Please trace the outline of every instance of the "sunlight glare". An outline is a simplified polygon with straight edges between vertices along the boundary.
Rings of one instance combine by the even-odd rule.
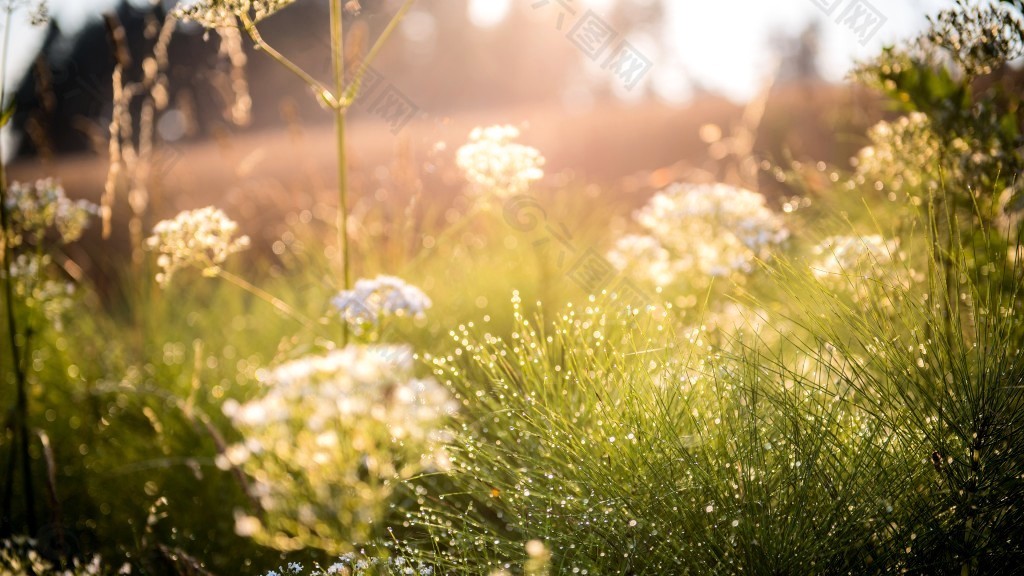
[[[471,23],[475,26],[484,28],[496,26],[504,20],[508,13],[510,8],[511,0],[470,0],[468,7],[468,13]]]

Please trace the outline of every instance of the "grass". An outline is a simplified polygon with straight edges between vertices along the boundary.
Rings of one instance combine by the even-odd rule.
[[[558,264],[557,253],[506,249],[498,216],[490,213],[474,224],[486,240],[467,251],[428,259],[410,279],[426,286],[443,278],[487,299],[486,307],[468,306],[463,291],[430,290],[436,306],[426,320],[397,323],[384,339],[411,342],[422,354],[424,372],[431,371],[461,403],[450,447],[452,472],[411,478],[376,533],[395,553],[429,562],[441,572],[478,574],[531,562],[526,543],[542,541],[550,573],[723,573],[944,571],[950,565],[995,574],[1020,553],[1016,546],[1020,388],[1019,315],[987,311],[1019,309],[1016,268],[1008,265],[983,275],[962,259],[964,301],[954,319],[963,340],[927,340],[925,326],[941,333],[944,308],[928,305],[945,292],[940,274],[929,288],[848,277],[847,282],[866,285],[872,306],[851,301],[850,292],[825,289],[800,259],[768,261],[753,282],[717,287],[714,300],[701,299],[704,315],[733,299],[770,317],[767,328],[700,329],[700,312],[683,315],[669,303],[626,316],[612,297],[586,298]],[[80,550],[94,550],[109,542],[170,542],[212,566],[228,566],[244,555],[263,567],[276,566],[277,552],[258,548],[234,535],[234,514],[251,506],[235,472],[214,466],[222,444],[241,440],[219,408],[228,397],[243,401],[260,394],[255,371],[321,349],[336,332],[330,323],[308,329],[235,285],[197,276],[160,291],[147,271],[118,317],[104,317],[87,295],[78,305],[98,311],[67,324],[64,334],[40,335],[55,345],[38,351],[33,400],[51,438],[77,438],[76,444],[57,443],[57,489],[73,489],[60,508]],[[251,281],[314,318],[322,317],[333,290],[320,257],[301,251],[286,256],[284,265],[231,268],[246,278],[261,269],[273,271]],[[503,276],[539,263],[553,279],[531,289],[528,275],[516,278],[527,289],[509,305]],[[150,525],[149,510],[163,496],[164,517]],[[916,263],[928,243],[904,244]],[[553,293],[572,305],[538,303]],[[514,258],[494,269],[497,253]],[[319,555],[291,553],[288,557],[309,561]]]
[[[872,285],[873,307],[854,308],[809,276],[798,263],[780,262],[770,271],[790,302],[800,301],[781,340],[736,335],[722,348],[706,345],[703,334],[676,335],[665,317],[616,318],[614,302],[590,303],[583,312],[568,312],[551,326],[516,315],[518,326],[509,338],[494,337],[483,326],[452,332],[454,353],[432,359],[437,376],[459,393],[466,413],[453,451],[455,488],[412,517],[440,544],[445,569],[470,574],[486,573],[523,554],[525,542],[536,538],[548,546],[554,573],[871,573],[941,571],[960,565],[965,573],[1004,571],[1020,551],[1014,541],[1021,462],[1012,447],[1019,443],[1022,365],[1019,356],[1020,323],[1007,307],[1020,307],[1017,296],[984,292],[1004,274],[1019,279],[1020,270],[1011,266],[984,280],[964,278],[967,306],[953,321],[963,338],[946,345],[925,340],[922,329],[944,324],[943,312],[897,285]]]
[[[5,521],[0,566],[19,574],[30,555],[15,530],[35,537],[28,547],[68,568],[101,554],[105,573],[126,564],[144,574],[260,573],[307,574],[297,562],[314,563],[311,573],[376,574],[1012,574],[1022,559],[1024,366],[1019,225],[994,217],[986,183],[1006,183],[1000,162],[959,169],[993,135],[968,129],[954,145],[939,138],[886,140],[893,124],[872,132],[871,145],[895,151],[881,167],[865,163],[816,185],[795,177],[793,187],[812,201],[784,218],[790,237],[764,253],[732,238],[757,237],[766,208],[660,194],[652,239],[658,247],[707,222],[704,215],[726,213],[746,237],[721,227],[672,246],[687,278],[655,288],[624,271],[589,286],[577,267],[589,248],[599,257],[638,222],[624,222],[623,206],[580,182],[507,198],[502,187],[467,194],[452,218],[414,195],[404,207],[346,204],[344,153],[344,67],[340,3],[332,13],[336,39],[334,105],[341,158],[338,228],[300,216],[270,257],[216,258],[218,243],[164,252],[189,264],[165,287],[154,278],[167,265],[151,253],[118,278],[115,306],[80,281],[59,324],[25,282],[68,282],[68,270],[42,260],[31,274],[15,275],[16,256],[65,255],[57,215],[40,221],[37,235],[23,235],[28,208],[3,211],[5,334],[0,405],[16,407],[2,440]],[[363,302],[375,310],[374,329],[362,332],[344,323],[330,303],[340,285],[391,272],[427,293],[434,304],[426,316],[404,313],[400,294]],[[691,261],[725,253],[748,259],[705,275]],[[919,118],[917,128],[936,135],[966,124],[935,114]],[[409,346],[415,361],[406,373],[398,354],[383,344]],[[496,148],[494,166],[515,165],[514,148]],[[644,287],[640,301],[622,289],[621,279]],[[339,247],[326,251],[323,237],[340,233]],[[655,257],[639,255],[637,270],[660,263]],[[399,213],[413,223],[395,231]],[[251,35],[259,21],[241,19]]]

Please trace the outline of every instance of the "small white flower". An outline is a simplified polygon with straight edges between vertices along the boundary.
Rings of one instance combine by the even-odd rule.
[[[265,428],[297,418],[299,413],[308,413],[304,420],[311,430],[342,416],[359,415],[366,418],[370,407],[383,408],[381,423],[401,422],[412,437],[426,438],[431,432],[419,427],[454,412],[457,407],[444,387],[432,379],[412,379],[412,349],[403,345],[376,345],[372,346],[351,346],[320,356],[305,357],[260,372],[257,377],[269,387],[266,395],[224,411],[239,427],[251,429]],[[326,431],[313,436],[315,442],[322,446],[337,442],[333,432]],[[233,463],[244,461],[252,450],[239,448],[228,455]]]
[[[185,21],[194,21],[205,27],[212,28],[234,27],[242,15],[250,17],[253,22],[259,22],[295,1],[293,0],[200,0],[196,1],[183,1],[174,9],[173,16]]]
[[[915,192],[922,187],[927,187],[935,191],[940,184],[938,178],[933,176],[931,168],[940,160],[941,142],[934,132],[928,116],[918,111],[891,122],[883,121],[868,129],[868,135],[871,145],[860,150],[854,160],[857,180],[863,184],[897,191],[908,189]],[[954,142],[952,148],[959,148]]]
[[[27,241],[38,243],[50,227],[55,227],[60,235],[62,242],[66,244],[78,240],[82,235],[88,223],[89,217],[98,213],[98,206],[85,200],[73,201],[68,198],[62,186],[54,179],[45,179],[30,183],[13,182],[9,187],[4,200],[11,217],[8,239],[10,246],[15,247]]]
[[[773,247],[783,242],[789,236],[781,218],[768,208],[762,195],[751,191],[722,184],[700,185],[676,183],[659,192],[634,217],[646,234],[623,236],[608,256],[611,263],[619,269],[638,267],[656,284],[670,284],[684,276],[691,278],[722,276],[752,272],[755,260],[768,258]]]
[[[431,299],[418,288],[409,284],[394,276],[381,275],[373,279],[359,279],[352,290],[342,291],[332,299],[332,305],[338,310],[345,321],[357,328],[370,324],[377,324],[386,316],[420,316],[433,305]]]
[[[619,239],[613,248],[608,254],[608,260],[616,269],[623,270],[628,269],[636,263],[643,263],[644,273],[655,285],[663,286],[672,284],[679,274],[690,268],[689,262],[674,259],[658,240],[651,236],[631,234]]]
[[[519,130],[512,126],[504,126],[478,127],[471,132],[468,143],[459,148],[456,154],[456,163],[472,186],[475,192],[480,195],[492,194],[500,198],[504,198],[524,193],[529,189],[530,183],[543,177],[544,157],[534,148],[513,142],[519,135]]]
[[[526,543],[525,548],[527,553],[530,558],[544,558],[548,557],[550,553],[543,541],[535,539],[531,539]]]
[[[442,469],[445,453],[447,419],[459,406],[446,388],[432,378],[415,379],[412,348],[402,345],[349,346],[323,354],[304,357],[258,372],[262,392],[249,401],[224,411],[247,442],[228,448],[217,463],[226,469],[235,464],[259,480],[256,495],[267,510],[272,510],[267,529],[261,530],[256,538],[273,528],[275,514],[297,519],[304,527],[319,526],[326,520],[322,513],[337,519],[339,512],[356,513],[350,498],[337,492],[338,485],[356,483],[363,465],[386,477],[408,477],[426,470]],[[384,501],[391,490],[387,483],[361,488],[359,506]],[[323,507],[312,507],[300,496],[310,489]],[[282,474],[281,463],[287,463],[287,473]]]
[[[224,455],[229,463],[234,466],[238,466],[245,462],[249,458],[250,454],[249,450],[245,446],[244,444],[235,444],[230,446],[225,450]]]
[[[207,207],[200,209],[182,212],[173,219],[160,221],[154,226],[153,233],[146,241],[147,248],[158,252],[157,264],[162,271],[156,275],[158,282],[167,286],[175,272],[183,268],[194,267],[201,269],[206,276],[215,276],[228,256],[246,249],[250,243],[248,236],[235,237],[238,225],[217,208]]]

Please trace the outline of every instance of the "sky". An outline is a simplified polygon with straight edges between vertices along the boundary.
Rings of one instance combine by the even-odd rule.
[[[734,98],[743,99],[753,95],[772,63],[770,52],[766,47],[771,35],[780,30],[796,35],[813,19],[821,21],[822,58],[819,67],[827,79],[837,81],[843,78],[858,59],[865,59],[879,52],[883,46],[913,35],[926,26],[926,14],[932,13],[952,2],[933,0],[872,0],[881,15],[880,28],[873,34],[858,35],[855,24],[853,28],[840,19],[847,7],[856,4],[855,0],[735,0],[716,2],[685,1],[668,3],[673,13],[668,18],[677,31],[673,36],[675,52],[680,55],[686,69],[710,88],[721,91]],[[832,15],[827,15],[816,2],[835,4]]]
[[[772,53],[767,48],[772,35],[783,32],[796,36],[815,19],[822,23],[822,72],[828,80],[842,80],[857,59],[865,59],[878,52],[882,46],[913,35],[926,25],[926,15],[953,4],[950,0],[671,0],[666,2],[667,10],[664,33],[668,35],[670,50],[656,61],[650,77],[656,91],[669,100],[684,101],[692,94],[694,82],[739,101],[746,100],[756,94],[773,68]],[[497,25],[514,1],[537,4],[536,0],[471,0],[470,15],[473,22],[480,26]],[[615,0],[565,0],[566,5],[592,8],[600,15]],[[876,8],[877,24],[866,29],[863,35],[858,34],[858,25],[865,23],[870,8]],[[547,3],[553,11],[557,0]]]

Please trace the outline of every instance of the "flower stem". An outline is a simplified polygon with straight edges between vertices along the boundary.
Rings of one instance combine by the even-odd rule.
[[[348,290],[351,286],[351,276],[350,251],[348,233],[348,183],[346,137],[345,135],[347,106],[341,105],[334,108],[335,117],[338,182],[337,243],[338,254],[341,263],[342,275],[341,290]],[[335,92],[340,95],[344,92],[345,72],[345,56],[343,32],[343,0],[332,0],[330,4],[332,59],[335,87]],[[342,347],[348,344],[349,331],[347,323],[342,323]]]
[[[303,69],[280,53],[263,39],[255,23],[244,12],[239,15],[245,31],[252,41],[256,49],[264,52],[280,64],[297,76],[314,90],[320,99],[331,108],[336,110],[339,106],[338,97]]]
[[[308,328],[314,327],[316,323],[310,318],[299,312],[285,302],[262,289],[252,284],[245,279],[223,269],[219,269],[215,275],[220,278],[229,282],[263,300],[281,312],[285,315]]]
[[[13,416],[15,433],[18,443],[17,450],[20,454],[28,532],[33,535],[36,529],[35,506],[28,438],[28,402],[26,377],[21,359],[22,355],[18,341],[18,331],[13,291],[13,277],[11,271],[12,255],[8,240],[10,227],[10,217],[6,203],[9,192],[5,165],[3,159],[3,149],[0,145],[0,235],[4,275],[4,294],[8,336],[16,387],[16,406]],[[13,0],[8,0],[1,9],[6,13],[0,57],[0,109],[6,105],[6,84],[11,22],[14,5]],[[2,512],[4,524],[11,518],[9,492],[15,478],[6,478],[8,486],[4,499]],[[15,451],[11,450],[9,469],[12,476]],[[6,531],[8,526],[1,527]]]

